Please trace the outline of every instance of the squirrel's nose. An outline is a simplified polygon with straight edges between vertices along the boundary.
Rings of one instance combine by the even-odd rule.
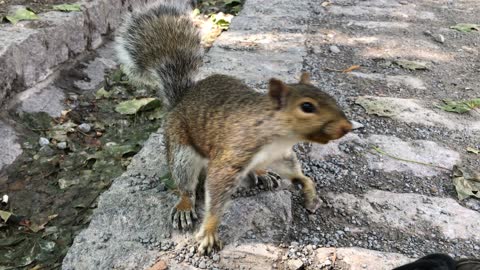
[[[352,129],[352,125],[347,119],[346,121],[340,124],[339,127],[338,132],[339,138],[350,132]]]

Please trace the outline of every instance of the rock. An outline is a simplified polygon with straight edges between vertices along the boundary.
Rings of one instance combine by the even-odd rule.
[[[0,170],[14,162],[15,159],[23,152],[21,147],[19,143],[17,143],[18,138],[14,129],[2,121],[0,121],[0,149],[2,149],[2,154],[0,154]]]
[[[341,51],[337,46],[333,45],[329,47],[330,52],[334,53],[335,54],[340,53]]]
[[[39,150],[38,154],[45,157],[50,157],[54,155],[55,155],[55,151],[48,145],[43,145],[45,146],[42,146]]]
[[[212,258],[213,261],[216,262],[220,261],[220,256],[218,254],[214,254]]]
[[[435,41],[436,41],[443,44],[445,41],[445,37],[441,34],[437,34],[439,35],[435,35],[433,36]]]
[[[480,227],[480,213],[462,206],[456,201],[450,198],[431,197],[417,194],[403,193],[395,193],[377,190],[372,190],[359,197],[346,193],[337,194],[327,193],[327,200],[334,208],[345,209],[348,215],[364,215],[369,222],[387,227],[398,229],[407,234],[416,235],[424,235],[431,236],[432,230],[439,231],[446,238],[453,240],[459,239],[480,241],[480,236],[474,228]]]
[[[50,142],[48,141],[50,140],[44,137],[40,137],[39,140],[39,145],[42,146],[49,145]]]
[[[245,243],[237,246],[233,245],[227,245],[220,253],[223,259],[218,263],[222,269],[245,269],[271,269],[272,264],[281,258],[283,251],[282,249],[271,244],[253,243]],[[226,258],[237,258],[239,259],[230,260]]]
[[[206,265],[204,261],[201,261],[198,266],[200,269],[205,269],[206,267]]]
[[[287,263],[288,267],[289,270],[298,270],[302,268],[303,266],[303,262],[301,260],[297,259],[293,260],[289,260]]]
[[[232,201],[231,205],[224,215],[222,222],[219,228],[219,234],[222,239],[228,239],[231,243],[243,238],[249,239],[254,237],[251,235],[249,236],[248,232],[260,232],[254,236],[256,240],[264,242],[271,242],[281,239],[276,238],[289,228],[292,218],[292,211],[291,192],[284,190],[260,193],[255,197],[238,198]],[[278,224],[278,226],[272,226],[272,224]]]
[[[63,150],[67,148],[67,143],[65,142],[58,142],[60,143],[56,143],[58,144],[56,145],[58,149]]]
[[[431,141],[421,140],[416,140],[408,142],[402,140],[396,137],[380,135],[373,135],[368,138],[369,143],[376,146],[383,151],[388,154],[402,159],[411,160],[449,169],[454,165],[460,162],[460,154]],[[433,176],[446,171],[438,168],[394,159],[385,156],[380,153],[367,153],[366,156],[370,169],[382,170],[388,172],[396,171],[399,172],[411,172],[417,176]]]
[[[84,123],[83,123],[79,125],[78,128],[81,131],[85,133],[91,132],[90,131],[91,129],[91,125]]]

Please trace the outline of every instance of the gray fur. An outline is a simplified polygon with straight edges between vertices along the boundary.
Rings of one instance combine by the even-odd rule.
[[[202,63],[203,50],[200,44],[200,37],[190,18],[188,4],[184,1],[175,1],[169,0],[146,7],[134,12],[127,17],[124,24],[120,29],[116,40],[117,44],[116,48],[118,57],[126,74],[133,83],[139,85],[144,85],[157,88],[159,96],[167,107],[167,109],[172,108],[180,101],[186,91],[194,85],[194,79],[197,72]]]
[[[193,195],[195,192],[198,182],[201,171],[206,169],[208,164],[208,160],[200,156],[192,147],[180,144],[176,144],[171,147],[173,147],[172,152],[175,153],[175,157],[171,159],[170,166],[172,177],[175,182],[177,187],[182,191]]]

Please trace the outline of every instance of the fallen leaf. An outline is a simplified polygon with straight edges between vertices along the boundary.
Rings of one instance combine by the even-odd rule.
[[[321,4],[322,7],[326,7],[332,4],[331,3],[330,1],[326,1]]]
[[[405,69],[412,70],[428,70],[428,67],[426,62],[415,61],[405,60],[395,60],[393,63]]]
[[[62,142],[67,141],[68,137],[68,133],[76,132],[75,131],[75,127],[78,125],[70,121],[68,121],[64,123],[53,127],[47,132],[47,136],[50,138],[57,140],[58,142]]]
[[[342,69],[342,73],[348,73],[354,70],[360,69],[361,66],[359,65],[353,65],[348,68],[343,70]]]
[[[378,100],[367,97],[358,97],[355,102],[357,104],[361,106],[365,109],[368,114],[371,114],[384,117],[391,117],[395,115],[396,114],[395,112],[389,105],[385,104]]]
[[[5,18],[13,24],[15,24],[23,20],[37,20],[39,17],[33,12],[32,11],[25,8],[19,8],[11,15],[7,15]]]
[[[480,154],[480,150],[472,147],[468,147],[466,148],[467,152],[475,154],[478,154],[476,155]]]
[[[58,4],[60,5],[55,5],[54,4],[53,9],[57,11],[70,12],[77,11],[81,11],[81,5],[79,4]]]
[[[437,106],[439,108],[445,111],[458,113],[460,114],[468,112],[471,110],[475,108],[480,107],[480,98],[476,98],[476,99],[461,101],[444,100],[442,101],[446,104],[445,105]]]
[[[449,28],[454,29],[463,32],[470,32],[475,30],[478,31],[480,30],[480,25],[476,24],[463,23],[459,23],[459,24],[452,26]]]
[[[168,269],[168,267],[165,261],[161,260],[160,260],[151,267],[150,266],[149,270],[164,270]]]
[[[472,169],[465,167],[460,167],[455,165],[453,168],[453,182],[455,186],[459,200],[462,200],[471,196],[475,197],[480,198],[480,173],[472,170]]]
[[[107,98],[111,97],[112,93],[105,90],[103,86],[102,88],[99,89],[95,94],[96,99]]]
[[[7,211],[0,210],[0,218],[6,223],[8,220],[12,215],[12,213]]]
[[[125,114],[129,115],[131,114],[135,114],[141,111],[151,110],[152,109],[157,108],[161,106],[161,101],[155,98],[140,98],[142,99],[137,99],[125,101],[120,103],[115,107],[115,111],[121,114]]]

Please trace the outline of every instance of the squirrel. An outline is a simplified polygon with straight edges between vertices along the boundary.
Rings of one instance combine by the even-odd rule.
[[[166,1],[131,13],[122,25],[116,38],[116,51],[125,73],[131,83],[156,88],[167,112],[163,121],[167,159],[171,175],[180,193],[178,203],[172,208],[171,219],[174,228],[188,229],[193,227],[194,220],[198,218],[195,208],[196,190],[201,172],[206,175],[205,186],[205,213],[196,237],[199,254],[209,253],[215,249],[221,249],[222,245],[217,232],[225,206],[241,180],[252,174],[264,174],[267,167],[282,177],[301,184],[306,209],[313,213],[320,205],[321,201],[317,195],[314,182],[302,173],[301,166],[291,147],[300,142],[312,142],[324,144],[343,136],[352,129],[352,125],[334,99],[311,83],[309,73],[302,73],[298,83],[289,84],[272,77],[268,83],[268,94],[258,92],[232,76],[216,74],[199,81],[194,79],[203,61],[200,35],[189,14],[189,5],[180,1]]]

